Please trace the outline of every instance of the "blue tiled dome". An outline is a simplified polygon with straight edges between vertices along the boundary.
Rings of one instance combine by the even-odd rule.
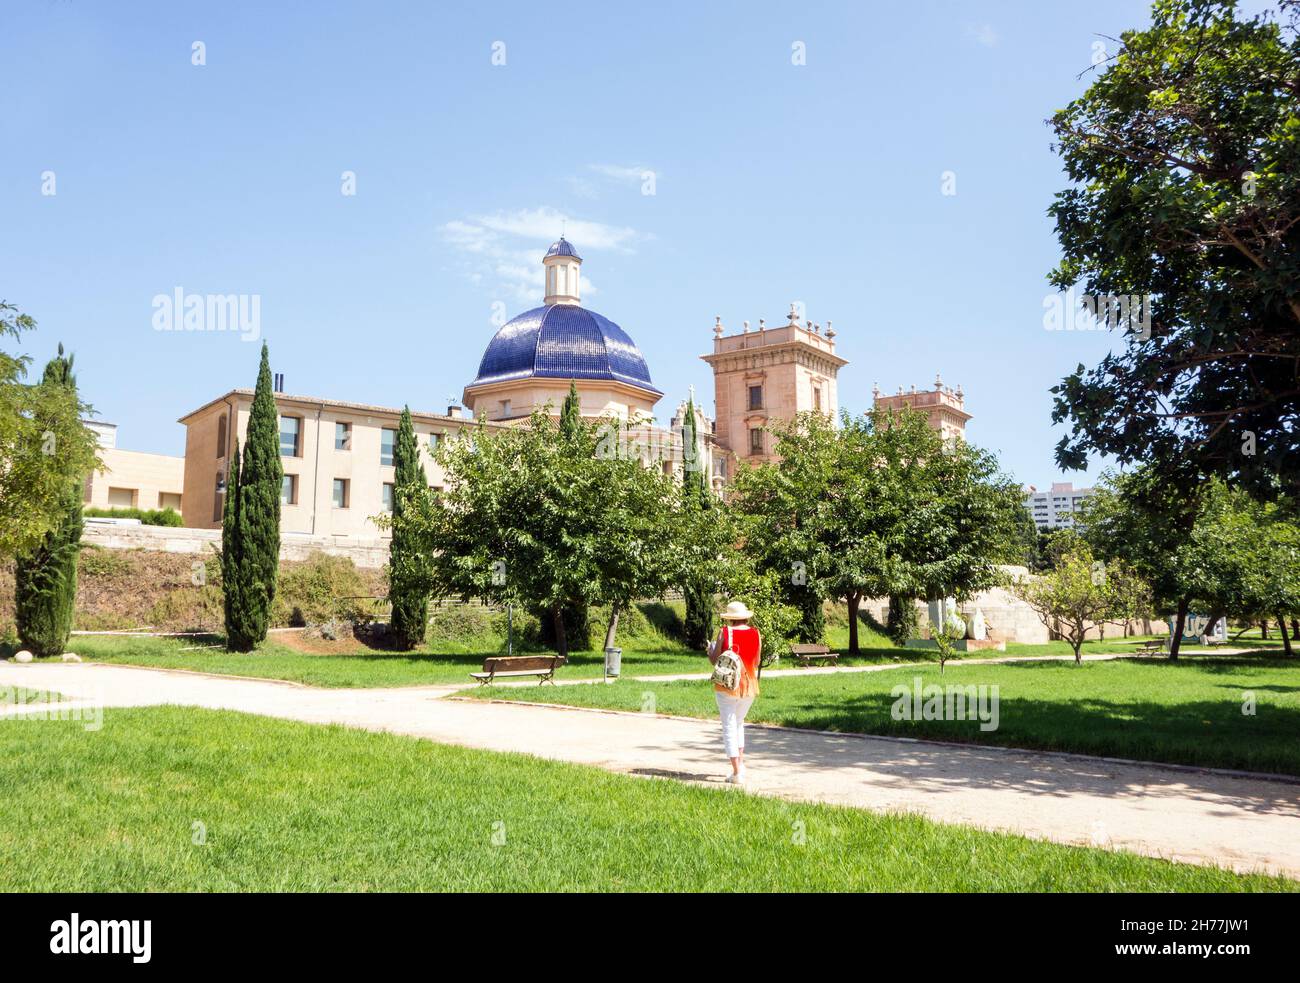
[[[595,312],[570,304],[554,304],[533,309],[517,316],[499,329],[484,353],[474,385],[508,381],[532,377],[575,379],[616,380],[657,395],[663,394],[652,385],[645,359],[630,337],[615,323]]]
[[[571,256],[581,260],[573,246],[562,236],[559,240],[553,243],[546,254],[547,257],[554,256]]]

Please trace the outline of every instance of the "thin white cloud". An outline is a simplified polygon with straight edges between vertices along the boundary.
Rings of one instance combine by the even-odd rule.
[[[968,27],[968,35],[981,45],[990,48],[994,47],[998,44],[1000,39],[999,35],[992,25],[986,23],[982,25]]]
[[[640,192],[648,177],[653,175],[656,180],[660,176],[654,169],[644,165],[623,165],[603,163],[589,163],[581,174],[570,175],[567,179],[571,191],[579,197],[591,199],[598,198],[602,189],[611,185]]]
[[[546,206],[538,208],[503,211],[450,221],[441,226],[442,239],[463,253],[465,275],[476,285],[489,284],[493,290],[502,292],[513,302],[539,304],[544,291],[544,276],[541,261],[547,247],[563,233],[583,253],[604,250],[630,252],[636,243],[649,237],[629,227],[611,225],[578,218]],[[583,275],[582,286],[583,294],[595,294],[599,290]]]

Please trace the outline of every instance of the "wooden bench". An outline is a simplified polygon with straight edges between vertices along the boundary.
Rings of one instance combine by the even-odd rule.
[[[1139,644],[1139,650],[1144,654],[1153,654],[1159,652],[1163,652],[1165,648],[1165,644],[1164,640],[1158,639],[1144,641]]]
[[[560,656],[515,656],[511,657],[489,657],[484,660],[482,671],[469,674],[482,685],[490,684],[496,679],[514,678],[535,676],[539,678],[539,685],[548,682],[552,683],[555,670],[566,663],[566,659]]]
[[[812,644],[795,644],[790,647],[791,656],[802,666],[811,666],[817,660],[834,665],[838,665],[838,653],[831,651],[826,645]]]

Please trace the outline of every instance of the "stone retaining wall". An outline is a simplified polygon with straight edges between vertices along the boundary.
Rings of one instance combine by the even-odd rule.
[[[138,549],[187,554],[205,554],[221,545],[221,530],[99,523],[86,521],[82,542],[110,549]],[[313,552],[350,557],[359,568],[379,568],[388,562],[388,540],[306,535],[287,533],[282,534],[280,556],[281,560],[304,560]]]

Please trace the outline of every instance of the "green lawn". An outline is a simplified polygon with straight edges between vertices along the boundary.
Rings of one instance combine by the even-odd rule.
[[[983,743],[1209,766],[1238,768],[1300,776],[1300,660],[1197,656],[1171,663],[1166,660],[1141,659],[1086,663],[971,664],[952,667],[941,677],[936,666],[797,677],[766,677],[748,719],[806,728]],[[717,715],[712,690],[706,683],[652,683],[627,679],[611,685],[495,690],[472,695],[640,711],[651,692],[658,713],[707,717]],[[978,720],[893,720],[893,686],[910,686],[918,675],[925,685],[999,686],[998,729],[982,732]],[[1255,694],[1255,715],[1243,715],[1244,694]]]
[[[89,661],[288,680],[323,687],[390,687],[470,682],[469,673],[480,670],[485,656],[500,654],[494,648],[465,652],[466,646],[440,641],[412,653],[368,652],[358,643],[356,654],[322,655],[303,653],[276,641],[274,634],[257,652],[245,654],[227,653],[211,638],[156,638],[141,636],[88,635],[74,636],[68,646]],[[634,641],[623,646],[623,675],[641,676],[704,672],[708,667],[702,655],[670,642]],[[862,655],[840,659],[843,665],[868,665],[905,662],[934,662],[934,651],[897,648],[864,632]],[[556,679],[599,677],[603,671],[603,655],[599,652],[571,653],[570,664],[558,671]],[[1068,644],[1053,643],[1043,646],[1009,645],[1007,655],[1069,654]],[[1126,651],[1124,644],[1088,643],[1096,651]],[[997,657],[1004,654],[993,651],[970,654],[968,660]]]
[[[73,637],[68,646],[88,661],[288,680],[321,687],[391,687],[472,682],[468,673],[480,671],[485,656],[500,654],[493,650],[472,653],[419,650],[413,653],[367,652],[351,655],[319,655],[300,652],[276,642],[274,637],[252,654],[228,653],[218,646],[211,648],[212,640],[97,635]],[[703,656],[668,643],[642,649],[624,648],[624,672],[653,675],[704,671],[707,665]],[[594,652],[571,653],[570,663],[557,673],[557,678],[588,678],[603,675],[603,654]]]
[[[1296,891],[1300,883],[1084,848],[1066,847],[919,819],[792,803],[661,780],[614,775],[593,768],[457,748],[399,736],[309,725],[226,712],[161,707],[107,712],[104,729],[93,734],[66,723],[23,724],[0,720],[0,891],[175,891],[568,890],[1159,891]]]

